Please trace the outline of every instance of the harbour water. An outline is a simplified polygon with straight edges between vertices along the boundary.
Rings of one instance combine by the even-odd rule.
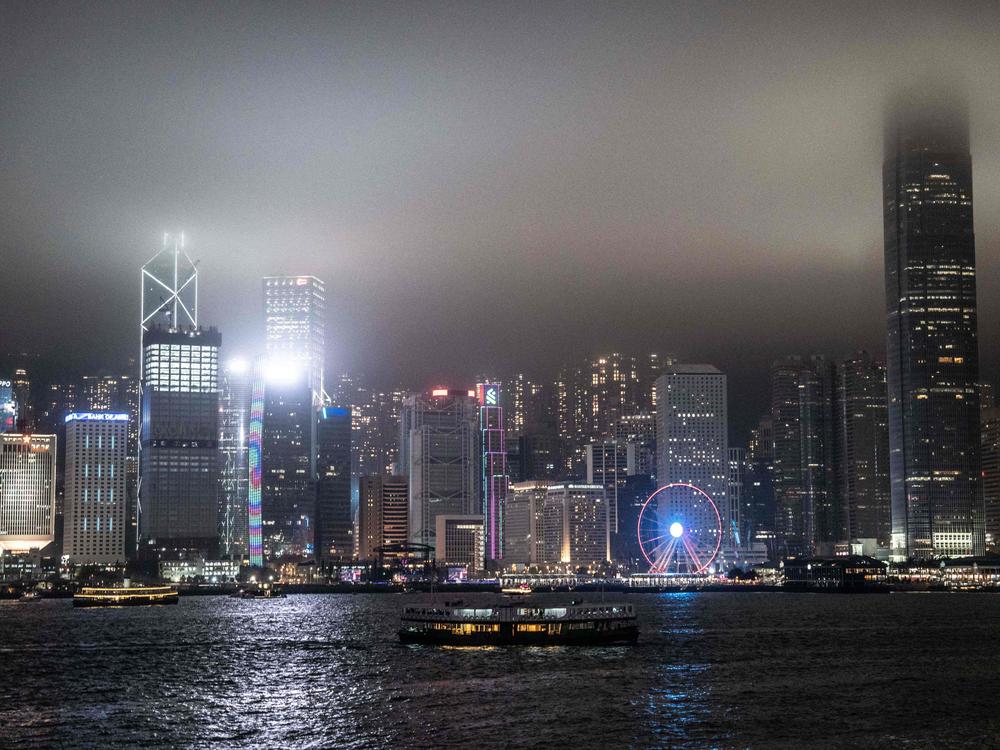
[[[395,631],[401,606],[431,600],[427,595],[294,595],[282,600],[237,600],[224,597],[185,597],[174,607],[74,610],[67,599],[32,603],[0,602],[0,748],[192,747],[387,748],[431,747],[480,748],[732,748],[967,748],[1000,746],[1000,596],[967,594],[824,595],[818,594],[687,593],[629,596],[638,610],[642,633],[639,645],[601,648],[441,648],[398,645]]]

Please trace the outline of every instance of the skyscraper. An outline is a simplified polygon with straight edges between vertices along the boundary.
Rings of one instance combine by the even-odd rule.
[[[218,516],[220,544],[220,552],[223,556],[239,559],[248,553],[249,465],[248,461],[251,382],[251,365],[246,360],[234,359],[226,363],[222,368],[219,408],[219,460],[220,478]]]
[[[889,548],[890,537],[889,449],[885,365],[874,360],[867,352],[859,352],[853,357],[837,365],[837,397],[839,441],[842,453],[838,468],[838,477],[848,525],[848,535],[851,540],[874,540],[876,547]]]
[[[775,500],[775,519],[774,524],[776,551],[781,554],[805,554],[811,552],[811,536],[810,509],[806,508],[803,490],[800,395],[799,382],[807,367],[800,357],[786,357],[774,363],[771,369],[771,408],[773,485]]]
[[[479,430],[478,407],[474,391],[441,389],[425,394],[412,394],[404,400],[401,416],[400,443],[400,464],[407,473],[409,484],[409,530],[411,543],[435,546],[436,517],[441,514],[457,516],[475,515],[481,512]]]
[[[505,504],[504,565],[508,566],[513,564],[528,565],[540,565],[545,562],[544,539],[544,503],[548,488],[553,483],[546,481],[526,481],[510,484]]]
[[[323,376],[325,352],[325,316],[326,312],[325,287],[324,282],[313,276],[264,277],[263,283],[266,351],[272,361],[297,362],[305,368],[309,385],[315,397],[314,404],[320,405],[324,387]]]
[[[261,445],[262,455],[262,478],[261,497],[264,553],[267,558],[308,556],[313,546],[313,525],[315,510],[314,466],[317,460],[312,447],[315,443],[314,395],[308,383],[308,373],[303,363],[292,360],[274,360],[269,357],[263,364],[264,404]]]
[[[218,546],[218,448],[219,426],[218,353],[222,337],[216,329],[151,327],[143,333],[142,429],[140,435],[140,517],[141,553],[154,556],[185,549],[214,554]]]
[[[975,246],[973,228],[972,170],[966,105],[948,94],[932,101],[928,96],[899,97],[888,117],[885,132],[883,182],[885,273],[887,309],[887,366],[893,556],[897,559],[976,554],[984,552],[983,506],[981,497]]]
[[[73,563],[84,564],[124,562],[127,501],[128,413],[104,412],[70,413],[66,418],[66,453],[63,552]]]
[[[14,433],[0,434],[0,553],[7,551],[21,552],[44,547],[54,540],[56,440],[55,435],[34,435]]]
[[[564,483],[551,485],[547,488],[543,508],[543,547],[546,562],[574,567],[583,566],[597,566],[611,559],[611,540],[607,499],[604,489],[601,485]]]
[[[481,485],[486,542],[486,559],[499,560],[503,555],[503,503],[506,496],[509,480],[506,463],[505,428],[499,385],[479,383],[475,392],[479,405],[480,441],[482,452],[480,464],[482,475]]]
[[[657,404],[657,444],[659,452],[657,463],[657,478],[660,485],[678,482],[693,484],[709,495],[718,509],[723,525],[723,550],[732,549],[735,538],[733,531],[728,499],[729,468],[726,376],[713,366],[704,364],[673,364],[665,367],[656,384]]]
[[[374,475],[361,477],[360,481],[358,558],[362,560],[383,559],[399,559],[403,557],[402,547],[408,542],[408,484],[405,476]]]
[[[314,526],[316,555],[318,560],[350,560],[354,555],[354,528],[351,504],[351,459],[352,417],[350,408],[332,407],[319,407],[316,412],[317,424],[318,475],[316,485],[316,505]]]

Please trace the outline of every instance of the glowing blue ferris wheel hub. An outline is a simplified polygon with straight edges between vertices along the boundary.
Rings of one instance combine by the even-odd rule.
[[[681,537],[684,533],[684,529],[681,523],[677,522],[673,522],[669,527],[669,531],[672,537],[677,538]]]

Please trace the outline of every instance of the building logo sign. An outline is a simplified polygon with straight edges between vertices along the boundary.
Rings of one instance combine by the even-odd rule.
[[[73,421],[95,421],[118,422],[128,421],[129,415],[124,413],[89,412],[91,413],[70,413],[65,418],[66,423]]]

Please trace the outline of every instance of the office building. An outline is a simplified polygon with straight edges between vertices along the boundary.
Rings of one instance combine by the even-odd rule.
[[[219,407],[219,466],[220,472],[218,518],[220,553],[223,557],[240,559],[248,554],[249,510],[249,428],[251,385],[251,364],[244,359],[232,359],[222,367]]]
[[[887,315],[887,371],[891,493],[892,555],[897,559],[983,554],[985,541],[980,473],[979,374],[972,170],[966,105],[947,94],[935,101],[923,96],[898,97],[886,123],[883,168],[884,244]]]
[[[479,383],[476,390],[476,396],[479,407],[480,438],[481,454],[480,460],[481,472],[482,512],[485,527],[487,560],[500,560],[503,556],[503,503],[506,496],[509,479],[506,462],[505,427],[500,395],[500,386],[496,384]]]
[[[547,492],[552,483],[547,481],[526,481],[510,484],[504,506],[505,522],[504,551],[503,560],[506,568],[512,565],[535,566],[543,565],[545,561],[544,542],[544,503]]]
[[[485,532],[483,516],[476,514],[463,515],[439,514],[435,518],[436,534],[435,561],[440,566],[465,568],[470,575],[482,571],[485,557]]]
[[[776,534],[776,517],[777,511],[774,484],[774,451],[773,422],[771,416],[767,415],[761,418],[751,432],[746,451],[743,485],[743,525],[742,530],[743,536],[748,542],[766,544],[773,558],[776,552],[775,546]]]
[[[56,437],[52,435],[35,435],[3,432],[0,436],[0,552],[25,552],[42,548],[54,541],[56,445]]]
[[[216,329],[188,328],[179,329],[154,326],[143,332],[142,427],[140,433],[140,511],[139,515],[140,553],[146,556],[161,556],[183,551],[200,551],[214,557],[218,547],[218,465],[219,411],[218,356],[222,337]]]
[[[316,409],[317,427],[318,473],[316,485],[316,500],[314,528],[316,557],[320,561],[347,561],[354,557],[354,527],[351,503],[352,409],[328,406]]]
[[[66,459],[63,537],[63,555],[75,564],[100,564],[125,562],[128,500],[127,491],[127,473],[129,413],[95,412],[72,413],[66,416]]]
[[[604,489],[601,485],[560,483],[547,488],[543,508],[543,546],[546,562],[570,568],[586,567],[593,568],[611,560],[611,534],[607,498]]]
[[[359,482],[360,490],[358,529],[358,559],[363,560],[380,559],[384,562],[403,559],[408,541],[408,484],[406,476],[379,475],[361,477]]]
[[[660,485],[680,482],[692,484],[708,494],[718,508],[723,528],[723,549],[735,544],[728,499],[729,465],[726,376],[713,366],[701,364],[667,365],[656,383],[657,405],[657,479]]]
[[[273,360],[268,357],[263,364],[264,394],[261,447],[262,455],[262,476],[261,497],[264,555],[268,559],[309,557],[313,550],[313,528],[316,494],[313,472],[316,462],[312,447],[315,443],[314,395],[309,385],[308,373],[302,364],[291,360]]]
[[[401,415],[400,446],[400,463],[409,480],[409,529],[411,543],[435,546],[436,520],[437,515],[465,516],[477,514],[481,511],[479,429],[478,405],[473,391],[438,388],[426,394],[412,394],[404,400]]]
[[[865,352],[858,352],[855,356],[837,365],[839,445],[842,452],[838,468],[841,498],[846,512],[849,539],[854,540],[870,540],[870,547],[889,548],[891,527],[890,511],[889,460],[888,425],[885,366]]]
[[[981,409],[981,445],[982,489],[984,500],[984,520],[986,549],[988,553],[995,554],[1000,550],[1000,407],[991,406]]]
[[[305,369],[308,384],[316,398],[315,405],[319,405],[324,391],[325,328],[326,312],[325,287],[323,281],[313,276],[281,276],[263,278],[266,353],[272,361],[296,363]]]
[[[586,465],[586,483],[604,486],[608,505],[609,523],[613,550],[619,546],[617,537],[622,533],[634,534],[636,529],[619,526],[619,508],[624,499],[619,496],[626,483],[628,477],[639,473],[638,468],[639,446],[635,443],[619,442],[613,438],[597,443],[592,443],[585,446]]]

